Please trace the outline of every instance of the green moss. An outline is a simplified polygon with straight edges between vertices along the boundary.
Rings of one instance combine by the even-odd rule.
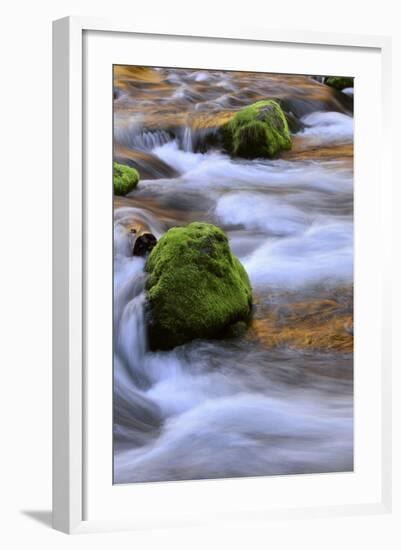
[[[113,165],[113,174],[114,194],[123,196],[130,192],[137,186],[139,179],[139,175],[136,169],[130,167],[125,165],[114,162]]]
[[[286,117],[279,104],[273,100],[262,100],[237,112],[222,128],[223,138],[225,147],[232,155],[239,156],[246,158],[267,157],[271,158],[275,156],[282,150],[289,150],[292,146],[292,142]]]
[[[220,336],[223,330],[230,325],[239,321],[247,321],[251,313],[252,291],[247,274],[241,263],[231,252],[227,238],[222,230],[211,224],[196,222],[183,227],[176,227],[169,230],[160,240],[149,256],[146,266],[148,274],[147,284],[149,307],[148,335],[151,349],[169,349],[196,338],[212,338]]]
[[[339,90],[342,90],[346,88],[353,87],[354,85],[354,80],[352,77],[330,76],[332,77],[327,77],[325,80],[325,84]]]

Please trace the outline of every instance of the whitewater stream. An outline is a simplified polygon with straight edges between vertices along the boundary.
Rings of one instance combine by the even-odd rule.
[[[348,350],[316,349],[307,346],[271,345],[249,334],[225,340],[197,340],[167,352],[149,352],[146,339],[145,259],[131,255],[135,236],[131,228],[143,228],[159,238],[170,228],[199,220],[214,223],[226,232],[233,252],[245,267],[253,288],[255,318],[261,321],[273,305],[285,314],[292,303],[327,300],[352,292],[353,270],[353,159],[341,153],[353,140],[353,113],[314,98],[296,115],[300,122],[298,153],[275,160],[232,159],[218,148],[203,152],[196,144],[199,134],[182,124],[176,133],[163,129],[140,131],[141,118],[135,109],[168,117],[164,109],[180,109],[180,105],[199,113],[224,108],[238,108],[245,97],[248,104],[262,92],[245,79],[228,73],[164,70],[169,86],[140,87],[140,100],[133,89],[118,91],[115,130],[117,143],[150,164],[136,189],[128,196],[114,201],[114,483],[348,471],[353,470],[353,359]],[[314,154],[315,147],[341,152],[335,154]],[[289,84],[283,79],[272,83],[281,90]],[[134,110],[127,115],[128,104],[136,102]],[[324,86],[316,81],[311,86]]]

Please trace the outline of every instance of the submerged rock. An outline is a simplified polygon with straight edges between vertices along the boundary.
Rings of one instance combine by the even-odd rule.
[[[148,179],[169,178],[178,177],[178,172],[155,155],[148,151],[138,150],[133,149],[120,144],[116,143],[114,149],[114,160],[118,163],[134,168],[139,173],[140,179]]]
[[[330,76],[325,79],[325,84],[334,88],[341,91],[342,90],[346,88],[352,88],[354,85],[354,81],[353,77]]]
[[[143,233],[136,238],[135,243],[133,250],[133,256],[144,256],[148,255],[155,246],[157,242],[156,238],[153,234],[149,233]]]
[[[267,157],[271,158],[277,155],[280,151],[291,149],[292,142],[287,120],[285,115],[279,104],[274,100],[262,100],[237,112],[222,128],[223,139],[225,147],[230,154],[246,158]]]
[[[151,349],[170,349],[196,338],[212,338],[220,336],[226,328],[239,321],[248,322],[252,305],[252,291],[248,276],[240,261],[232,254],[227,238],[223,231],[212,224],[195,222],[183,227],[172,228],[161,238],[149,256],[146,267],[149,276],[147,282],[149,305],[148,337]]]
[[[246,336],[251,340],[257,340],[267,349],[273,349],[283,347],[298,349],[326,351],[345,353],[353,353],[353,296],[352,287],[341,287],[337,289],[325,290],[325,296],[302,296],[302,293],[285,293],[276,295],[270,294],[268,302],[261,300],[255,308],[251,325]]]
[[[135,169],[125,165],[114,162],[113,165],[113,175],[114,195],[124,196],[134,189],[137,185],[139,181],[139,174]]]

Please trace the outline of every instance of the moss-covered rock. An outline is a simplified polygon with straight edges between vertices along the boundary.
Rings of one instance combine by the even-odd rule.
[[[289,150],[292,146],[292,141],[286,117],[279,104],[274,100],[261,100],[237,112],[222,128],[223,139],[225,147],[231,155],[247,158],[266,157],[272,158],[278,154],[281,150]]]
[[[174,227],[164,234],[150,254],[146,266],[148,274],[147,285],[149,308],[148,333],[150,349],[169,349],[196,338],[212,338],[220,336],[227,327],[239,321],[248,321],[252,305],[252,294],[251,287],[246,271],[240,262],[232,253],[226,236],[221,229],[211,224],[196,222],[183,227]]]
[[[139,175],[136,169],[130,167],[125,165],[114,162],[113,165],[113,174],[114,194],[116,195],[123,196],[130,192],[137,186],[139,179]]]
[[[346,88],[349,88],[354,86],[354,80],[352,77],[332,76],[331,77],[327,77],[325,80],[325,84],[334,88],[341,91],[342,90]]]

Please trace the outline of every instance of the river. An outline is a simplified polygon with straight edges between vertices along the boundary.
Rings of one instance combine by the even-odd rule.
[[[168,69],[122,69],[115,74],[115,156],[120,162],[129,159],[141,170],[141,182],[127,197],[115,198],[114,215],[114,483],[349,471],[353,470],[353,367],[352,338],[353,234],[353,121],[351,96],[330,89],[311,77]],[[246,268],[254,291],[253,322],[245,335],[227,340],[196,340],[167,352],[149,352],[146,339],[145,259],[131,255],[136,230],[146,229],[159,238],[171,227],[197,220],[214,223],[226,232],[233,252]],[[278,97],[287,102],[294,117],[294,149],[276,160],[248,160],[231,158],[220,149],[203,147],[204,137],[214,133],[216,121],[233,111],[263,97]]]

